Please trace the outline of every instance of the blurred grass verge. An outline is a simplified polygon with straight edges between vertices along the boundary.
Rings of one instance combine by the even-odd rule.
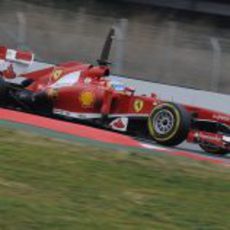
[[[143,153],[133,150],[113,150],[53,139],[11,129],[1,128],[0,135],[0,229],[8,230],[41,229],[148,229],[230,229],[229,208],[230,204],[229,189],[230,191],[229,168],[212,164],[185,159],[181,157],[173,157],[164,155]]]

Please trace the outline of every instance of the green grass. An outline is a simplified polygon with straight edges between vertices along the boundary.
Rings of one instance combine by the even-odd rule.
[[[180,157],[173,157],[157,154],[150,154],[124,150],[113,150],[65,142],[21,132],[1,128],[0,135],[0,230],[63,229],[139,229],[182,229],[207,230],[230,229],[230,220],[229,216],[230,198],[229,193],[230,187],[229,168],[208,163],[202,163]]]

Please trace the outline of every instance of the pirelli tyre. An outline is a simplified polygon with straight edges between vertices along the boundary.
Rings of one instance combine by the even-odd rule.
[[[206,152],[207,153],[218,155],[224,155],[229,153],[229,151],[227,150],[216,146],[208,143],[203,143],[199,144],[200,148]]]
[[[153,108],[153,109],[148,119],[148,129],[151,136],[156,142],[165,145],[170,146],[174,146],[179,144],[183,142],[187,137],[189,130],[191,122],[191,117],[189,112],[181,105],[176,104],[172,103],[162,103]]]

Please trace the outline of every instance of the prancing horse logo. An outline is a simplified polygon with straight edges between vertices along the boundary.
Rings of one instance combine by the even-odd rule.
[[[144,104],[143,100],[137,99],[134,101],[134,109],[136,113],[137,111],[137,113],[141,111],[143,108]]]
[[[59,79],[63,73],[63,70],[61,69],[55,69],[52,74],[53,78],[54,81],[60,80]]]

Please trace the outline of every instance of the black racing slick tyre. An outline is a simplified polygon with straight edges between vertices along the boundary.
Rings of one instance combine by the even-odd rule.
[[[199,143],[200,148],[206,152],[206,153],[218,155],[224,155],[230,152],[225,149],[209,144],[201,143],[200,145]]]
[[[151,136],[157,143],[168,146],[173,146],[178,145],[184,141],[187,137],[189,130],[191,122],[191,117],[189,112],[181,105],[176,104],[172,103],[162,103],[153,108],[153,109],[148,119],[148,129]]]

